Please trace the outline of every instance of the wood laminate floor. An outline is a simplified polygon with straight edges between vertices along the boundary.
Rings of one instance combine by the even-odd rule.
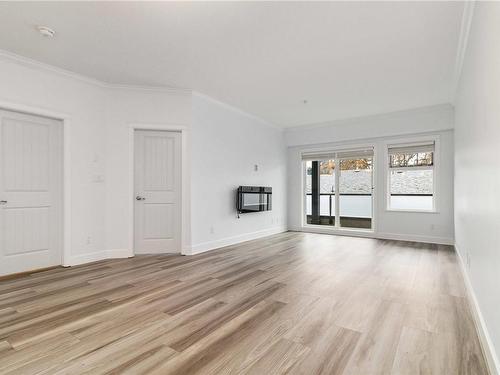
[[[190,257],[161,255],[139,256],[129,259],[109,260],[71,268],[59,268],[0,282],[0,374],[6,374],[279,374],[348,374],[353,375],[384,374],[487,374],[486,368],[468,305],[456,255],[450,247],[404,242],[289,232]]]

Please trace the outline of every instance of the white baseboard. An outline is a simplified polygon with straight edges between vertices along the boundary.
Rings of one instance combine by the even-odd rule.
[[[349,229],[344,229],[313,227],[293,227],[288,230],[303,232],[337,235],[346,236],[394,240],[439,244],[450,245],[454,245],[454,239],[450,238],[433,236],[426,236],[406,234],[384,233],[373,231]]]
[[[450,245],[454,245],[454,239],[452,238],[433,236],[427,236],[407,234],[383,233],[376,233],[376,238],[381,239],[408,241],[416,242],[437,244]]]
[[[133,252],[129,249],[111,249],[89,253],[79,255],[71,257],[69,260],[64,262],[63,266],[73,266],[101,260],[117,258],[126,258],[134,256]]]
[[[236,244],[242,242],[260,238],[271,235],[280,233],[288,231],[286,226],[280,226],[263,230],[239,235],[202,243],[198,244],[192,246],[189,252],[186,252],[186,255],[193,255],[201,253],[222,247]]]
[[[328,227],[323,228],[319,226],[313,226],[309,227],[293,227],[289,228],[290,231],[324,234],[346,236],[359,237],[374,238],[375,235],[374,232],[361,230],[354,230],[350,229],[346,230],[340,230],[332,227],[328,228]]]
[[[479,340],[491,375],[500,375],[500,362],[493,345],[489,334],[473,288],[464,261],[457,245],[455,243],[455,251],[460,261],[460,266],[466,287],[468,300],[477,332],[478,332]]]

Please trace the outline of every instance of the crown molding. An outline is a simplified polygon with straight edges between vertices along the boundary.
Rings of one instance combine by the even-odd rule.
[[[244,111],[244,110],[238,108],[226,103],[216,99],[207,95],[197,91],[192,91],[193,96],[197,96],[216,104],[227,109],[237,113],[246,117],[257,121],[263,124],[271,127],[283,132],[286,128],[281,127],[262,118]]]
[[[52,73],[79,81],[88,84],[108,89],[127,90],[131,90],[168,93],[174,94],[191,95],[192,91],[189,89],[177,88],[165,86],[148,86],[134,85],[116,84],[110,83],[86,76],[61,68],[26,57],[4,50],[0,50],[0,59],[9,62],[13,62],[27,67]]]
[[[190,89],[178,88],[163,86],[148,86],[134,85],[116,84],[102,83],[106,88],[120,90],[128,90],[139,91],[156,92],[167,93],[179,95],[192,95],[193,91]]]
[[[451,92],[452,103],[455,103],[458,88],[461,76],[463,65],[469,37],[473,16],[475,5],[475,0],[465,1],[464,4],[464,10],[463,10],[456,56],[455,63]]]
[[[286,132],[300,131],[308,129],[331,127],[346,125],[363,121],[368,121],[378,119],[383,119],[391,117],[413,114],[427,113],[437,111],[452,110],[454,106],[450,103],[441,103],[439,104],[412,108],[395,111],[379,113],[370,115],[353,117],[317,123],[298,125],[285,128]]]
[[[48,64],[29,58],[22,56],[16,54],[5,50],[0,50],[0,59],[9,62],[11,62],[31,68],[37,69],[67,77],[89,84],[105,87],[105,84],[101,81],[85,76]]]

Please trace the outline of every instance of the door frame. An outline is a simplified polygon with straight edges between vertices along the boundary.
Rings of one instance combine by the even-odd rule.
[[[373,237],[377,232],[377,212],[378,208],[377,177],[378,170],[377,165],[378,156],[377,143],[374,141],[363,143],[353,143],[337,144],[330,147],[316,147],[300,149],[299,151],[301,188],[300,192],[301,212],[301,230],[307,232],[314,232],[344,235],[352,235],[366,237]],[[365,148],[373,148],[372,165],[372,229],[367,229],[353,228],[334,226],[333,227],[311,224],[307,224],[306,206],[305,185],[305,176],[306,170],[304,161],[302,159],[303,153],[318,152],[336,152],[354,149],[362,149]],[[336,213],[340,206],[337,201],[337,193],[336,196]],[[340,175],[336,175],[336,183],[338,182]]]
[[[63,145],[62,156],[63,169],[62,174],[62,203],[63,207],[62,214],[62,224],[63,246],[61,250],[61,265],[67,267],[72,265],[71,258],[71,154],[70,141],[71,117],[67,113],[55,111],[29,105],[4,101],[0,101],[0,108],[5,110],[24,113],[30,115],[46,117],[62,121],[63,130],[62,147]]]
[[[135,174],[134,170],[135,144],[135,132],[138,130],[162,131],[181,132],[181,200],[179,203],[181,206],[181,255],[191,255],[190,242],[190,189],[189,156],[189,130],[186,125],[174,124],[159,124],[133,123],[129,125],[129,202],[129,247],[132,257],[135,253],[134,244],[135,228],[134,187],[134,182]]]

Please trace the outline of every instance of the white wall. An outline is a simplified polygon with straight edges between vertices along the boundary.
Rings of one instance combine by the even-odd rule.
[[[11,108],[61,115],[68,119],[70,127],[71,172],[69,179],[71,186],[71,242],[66,250],[69,256],[65,258],[65,264],[76,264],[111,257],[127,256],[131,254],[130,244],[132,213],[130,202],[130,154],[129,133],[130,125],[179,125],[187,128],[188,156],[192,161],[185,172],[192,180],[187,189],[192,191],[191,218],[184,227],[192,226],[192,234],[187,228],[185,241],[187,254],[191,252],[190,243],[194,253],[276,232],[286,230],[286,168],[283,132],[256,118],[204,96],[182,91],[114,87],[64,71],[0,51],[0,107]],[[236,219],[234,188],[244,185],[271,185],[274,190],[273,211],[264,213],[242,215],[241,219]],[[254,164],[259,165],[259,171],[253,171]]]
[[[104,123],[104,110],[106,91],[98,85],[48,71],[15,62],[0,54],[0,106],[9,107],[8,103],[18,106],[36,107],[41,110],[67,114],[70,122],[71,172],[71,258],[84,254],[102,250],[105,246],[105,225],[106,221],[105,202],[105,184],[92,182],[92,176],[96,173],[102,173],[105,167],[104,152],[106,139],[103,135]],[[87,237],[91,237],[90,244],[87,244]]]
[[[69,147],[71,155],[71,173],[69,179],[71,186],[70,219],[71,239],[64,262],[70,265],[116,256],[130,255],[129,242],[130,230],[129,225],[132,213],[129,209],[129,124],[179,124],[189,126],[191,113],[191,93],[121,88],[112,88],[95,81],[67,73],[55,68],[0,52],[0,107],[22,109],[32,113],[47,113],[64,116],[68,121],[70,130]]]
[[[375,145],[375,172],[374,181],[375,185],[374,198],[377,204],[374,210],[375,231],[374,235],[378,237],[453,244],[454,240],[453,213],[453,129],[453,107],[446,105],[376,116],[366,117],[319,126],[294,128],[286,132],[285,136],[288,144],[288,223],[289,229],[301,230],[302,222],[301,202],[302,196],[302,171],[300,154],[302,150],[316,148],[366,144]],[[384,150],[386,142],[392,139],[401,139],[410,140],[423,135],[439,135],[439,169],[437,175],[437,213],[393,212],[386,210],[385,192],[386,182]]]
[[[455,220],[456,246],[463,260],[483,321],[486,337],[489,333],[490,344],[496,354],[489,358],[491,363],[496,361],[497,372],[500,372],[498,357],[500,353],[500,290],[500,167],[498,166],[500,141],[500,4],[492,2],[476,2],[470,34],[456,100],[455,169]]]
[[[129,138],[130,125],[177,125],[189,127],[191,120],[191,92],[182,93],[153,90],[119,89],[110,89],[107,96],[106,115],[106,234],[105,249],[120,252],[130,248],[129,234],[132,230],[133,214],[132,207],[129,203],[131,198],[129,188],[131,166]]]
[[[349,119],[292,128],[287,129],[285,136],[287,146],[292,146],[333,142],[347,141],[359,139],[410,134],[446,130],[453,128],[453,108],[449,103],[435,106],[418,108],[405,111],[401,111],[384,114]]]
[[[191,178],[192,183],[191,194],[192,241],[193,253],[285,230],[286,210],[286,166],[283,132],[262,121],[202,95],[194,94],[193,99]],[[236,219],[235,200],[235,190],[240,185],[272,186],[273,190],[273,211],[257,213],[242,214],[240,219]],[[258,165],[258,171],[254,171],[254,165]]]

